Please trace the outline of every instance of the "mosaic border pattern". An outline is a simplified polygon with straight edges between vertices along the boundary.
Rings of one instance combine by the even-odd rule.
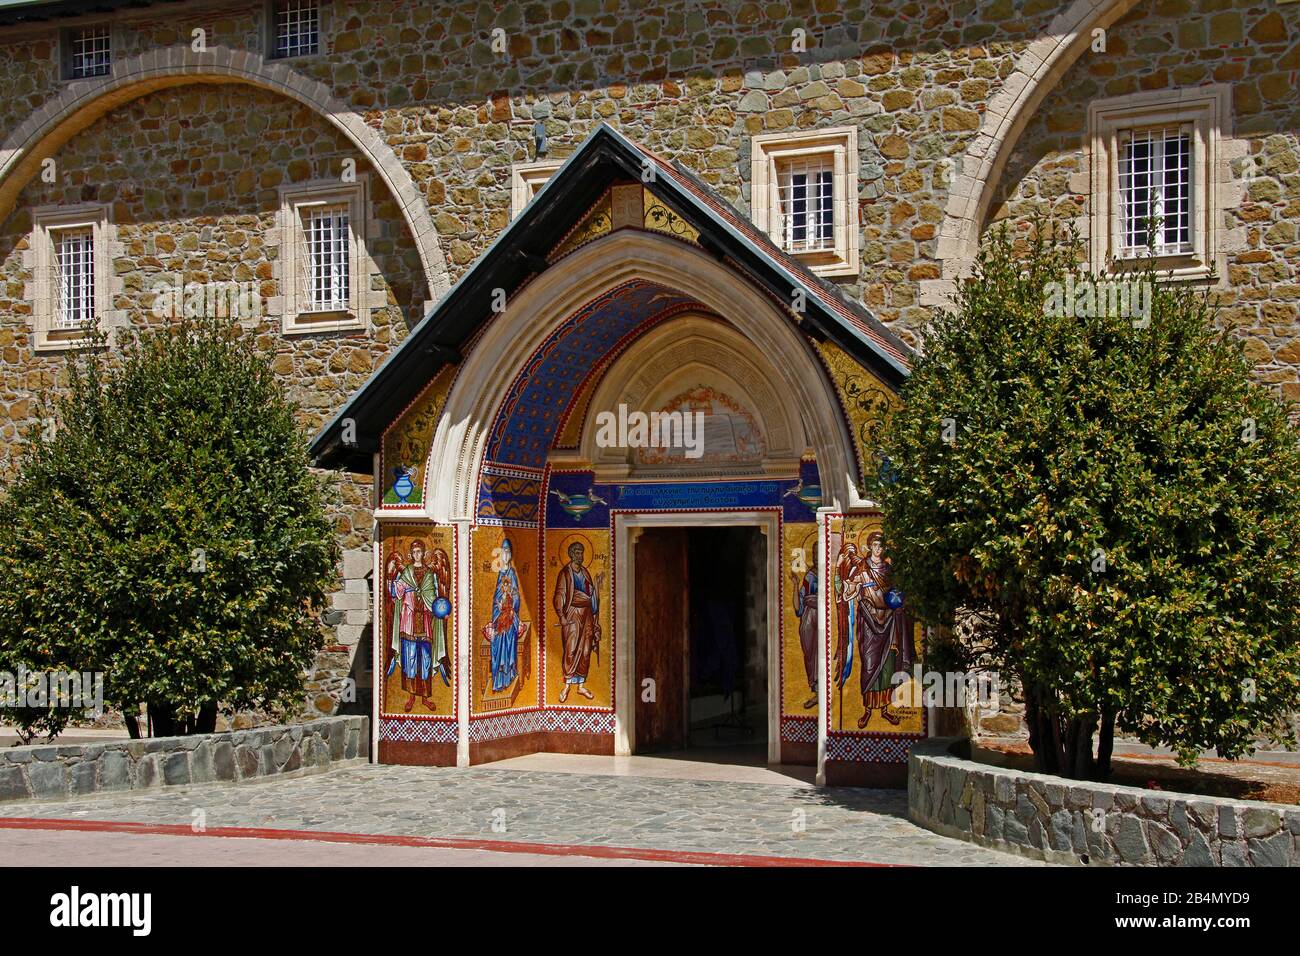
[[[906,763],[912,747],[916,742],[927,738],[921,735],[871,736],[830,734],[827,741],[826,759],[870,763]]]
[[[780,722],[780,741],[791,743],[817,743],[817,717],[799,718],[786,717],[782,716]]]
[[[594,711],[551,707],[544,710],[519,711],[506,714],[472,718],[469,727],[469,739],[472,744],[532,733],[558,732],[566,733],[613,734],[615,719],[613,711]]]
[[[378,739],[382,741],[430,744],[456,744],[458,739],[458,723],[454,720],[432,718],[414,719],[408,718],[400,719],[381,717],[379,721],[379,730]]]

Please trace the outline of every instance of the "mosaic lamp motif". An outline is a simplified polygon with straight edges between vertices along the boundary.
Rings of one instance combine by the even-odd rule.
[[[817,483],[811,484],[805,484],[801,478],[798,484],[785,493],[785,497],[793,495],[802,503],[809,508],[815,510],[821,505],[823,498],[821,486]]]
[[[577,522],[584,516],[597,504],[608,504],[605,500],[596,495],[593,488],[586,493],[566,494],[554,489],[550,493],[559,499],[561,508]]]
[[[414,490],[414,485],[411,475],[411,471],[405,466],[399,465],[394,469],[395,479],[392,489],[401,503],[407,503],[410,496]]]

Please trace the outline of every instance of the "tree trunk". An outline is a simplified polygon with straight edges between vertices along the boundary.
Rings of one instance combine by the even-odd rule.
[[[1057,740],[1059,729],[1051,717],[1045,704],[1043,691],[1038,687],[1022,680],[1025,695],[1026,719],[1029,728],[1030,746],[1035,758],[1035,768],[1038,772],[1052,774],[1059,772],[1061,760]]]
[[[1092,779],[1096,771],[1092,750],[1092,743],[1097,721],[1095,714],[1067,719],[1058,714],[1056,693],[1021,680],[1025,695],[1026,721],[1029,727],[1030,746],[1035,758],[1035,769],[1039,772],[1074,779]]]
[[[1093,736],[1097,721],[1095,715],[1090,714],[1070,720],[1070,736],[1073,743],[1070,755],[1070,767],[1064,775],[1074,779],[1091,779],[1094,767],[1092,748]]]
[[[1111,772],[1111,761],[1116,715],[1113,709],[1109,707],[1103,707],[1098,745],[1097,761],[1093,769],[1093,780],[1104,781],[1109,779]]]
[[[204,703],[196,713],[178,714],[175,708],[169,705],[153,703],[147,705],[150,724],[150,735],[157,737],[182,736],[214,732],[218,708],[217,701],[209,701]]]
[[[140,730],[138,717],[135,713],[127,712],[123,715],[130,739],[140,739]]]
[[[214,734],[217,714],[217,701],[208,701],[202,705],[195,719],[193,732],[199,734]]]
[[[150,722],[150,732],[152,737],[169,737],[178,735],[178,723],[174,708],[168,705],[150,702],[147,706]]]

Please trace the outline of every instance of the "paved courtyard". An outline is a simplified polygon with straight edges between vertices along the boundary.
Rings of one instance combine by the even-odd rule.
[[[208,834],[235,836],[250,829],[284,842],[285,837],[391,847],[442,841],[442,848],[494,853],[504,862],[558,862],[564,857],[695,863],[764,862],[764,858],[913,865],[1025,865],[1028,861],[940,836],[907,821],[905,792],[842,788],[815,789],[797,781],[752,783],[494,768],[424,768],[366,765],[297,778],[137,792],[42,803],[0,804],[0,818],[29,818],[31,823],[0,823],[0,858],[22,865],[42,832],[12,827],[38,825],[35,821],[77,821],[75,827],[128,830],[138,839],[109,841],[100,834],[83,833],[85,847],[111,865],[116,846],[125,855],[143,835],[175,841],[177,852],[167,861],[174,865],[198,842],[190,829],[200,824]],[[286,848],[279,862],[290,863],[303,852]],[[51,838],[51,850],[67,841]],[[275,863],[273,852],[258,859]],[[471,854],[455,862],[474,862]]]

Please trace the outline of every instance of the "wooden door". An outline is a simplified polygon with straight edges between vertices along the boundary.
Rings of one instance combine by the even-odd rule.
[[[634,752],[641,753],[685,748],[687,622],[689,609],[686,530],[681,528],[646,528],[635,542],[635,640],[634,653],[635,737]],[[647,677],[654,680],[654,699],[647,702],[644,682]]]

